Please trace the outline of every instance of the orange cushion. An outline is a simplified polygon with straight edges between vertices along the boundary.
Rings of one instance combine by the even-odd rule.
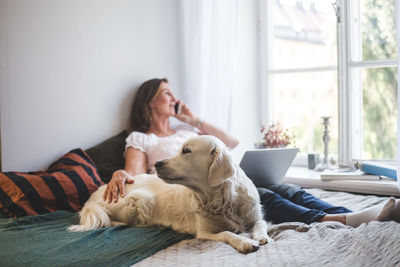
[[[0,172],[0,212],[4,215],[12,217],[16,217],[41,214],[60,210],[79,211],[90,196],[96,189],[104,183],[101,180],[96,167],[88,155],[81,149],[76,149],[71,151],[52,164],[46,172],[41,171],[31,172]]]

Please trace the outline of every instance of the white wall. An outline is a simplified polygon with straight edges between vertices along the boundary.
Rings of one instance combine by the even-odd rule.
[[[176,0],[34,0],[0,0],[0,125],[2,170],[32,171],[46,168],[51,162],[66,152],[77,147],[88,148],[126,128],[134,92],[141,82],[154,77],[167,77],[178,96],[182,78],[177,4]],[[235,91],[233,95],[233,134],[239,138],[241,144],[232,152],[237,163],[246,149],[253,148],[253,143],[260,138],[257,99],[258,78],[257,59],[257,0],[240,0],[236,65]]]
[[[87,148],[118,132],[126,127],[133,95],[133,89],[147,79],[155,77],[168,77],[172,86],[179,91],[180,79],[179,48],[176,0],[67,0],[0,0],[0,113],[2,169],[28,171],[42,169],[65,152],[77,147]]]

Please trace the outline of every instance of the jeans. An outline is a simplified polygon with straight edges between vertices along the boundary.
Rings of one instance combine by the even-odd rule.
[[[350,213],[352,211],[344,207],[337,207],[325,202],[306,192],[299,186],[288,184],[274,184],[276,185],[271,185],[265,188],[257,188],[259,193],[264,212],[265,220],[273,223],[294,222],[302,222],[308,224],[319,221],[323,217],[328,214]]]

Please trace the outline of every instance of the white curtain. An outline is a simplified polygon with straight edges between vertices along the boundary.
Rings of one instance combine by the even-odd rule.
[[[400,144],[400,92],[400,66],[398,66],[397,73],[398,88],[397,89],[397,109],[398,113],[397,118],[397,179],[399,187],[399,191],[400,189]],[[400,62],[400,0],[396,0],[395,3],[395,12],[396,32],[397,38],[398,58],[398,62]]]
[[[235,50],[238,7],[238,0],[179,0],[182,43],[183,63],[183,86],[181,90],[182,98],[199,117],[220,127],[229,130],[231,127],[231,115],[232,90],[234,74],[234,54]]]

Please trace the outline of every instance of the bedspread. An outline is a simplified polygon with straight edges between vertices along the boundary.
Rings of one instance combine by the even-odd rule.
[[[79,220],[77,214],[66,211],[59,211],[42,215],[23,217],[19,219],[0,219],[0,266],[129,266],[149,256],[162,249],[192,236],[181,234],[165,228],[153,227],[133,228],[124,226],[120,226],[83,232],[69,232],[65,229],[72,224],[76,224]]]
[[[129,266],[137,262],[137,266],[296,266],[400,266],[400,224],[393,222],[374,222],[353,228],[334,222],[317,223],[309,225],[298,223],[286,223],[269,226],[269,235],[276,241],[263,246],[256,252],[243,255],[225,243],[196,239],[189,235],[180,234],[168,229],[155,227],[133,228],[121,226],[78,233],[66,232],[67,227],[78,222],[77,214],[65,211],[56,212],[42,215],[24,217],[19,219],[0,219],[0,266]],[[374,196],[366,196],[312,189],[307,191],[335,205],[344,205],[354,210],[360,210],[388,199]]]
[[[167,248],[140,262],[134,266],[396,266],[400,266],[400,224],[393,222],[372,222],[368,224],[363,224],[357,228],[350,227],[334,222],[325,222],[308,225],[301,223],[285,223],[269,226],[269,235],[276,241],[263,246],[256,252],[245,255],[241,254],[226,243],[196,239],[185,240]],[[309,192],[335,205],[343,205],[356,211],[384,201],[386,198],[358,195],[340,192],[330,192],[312,188]]]

